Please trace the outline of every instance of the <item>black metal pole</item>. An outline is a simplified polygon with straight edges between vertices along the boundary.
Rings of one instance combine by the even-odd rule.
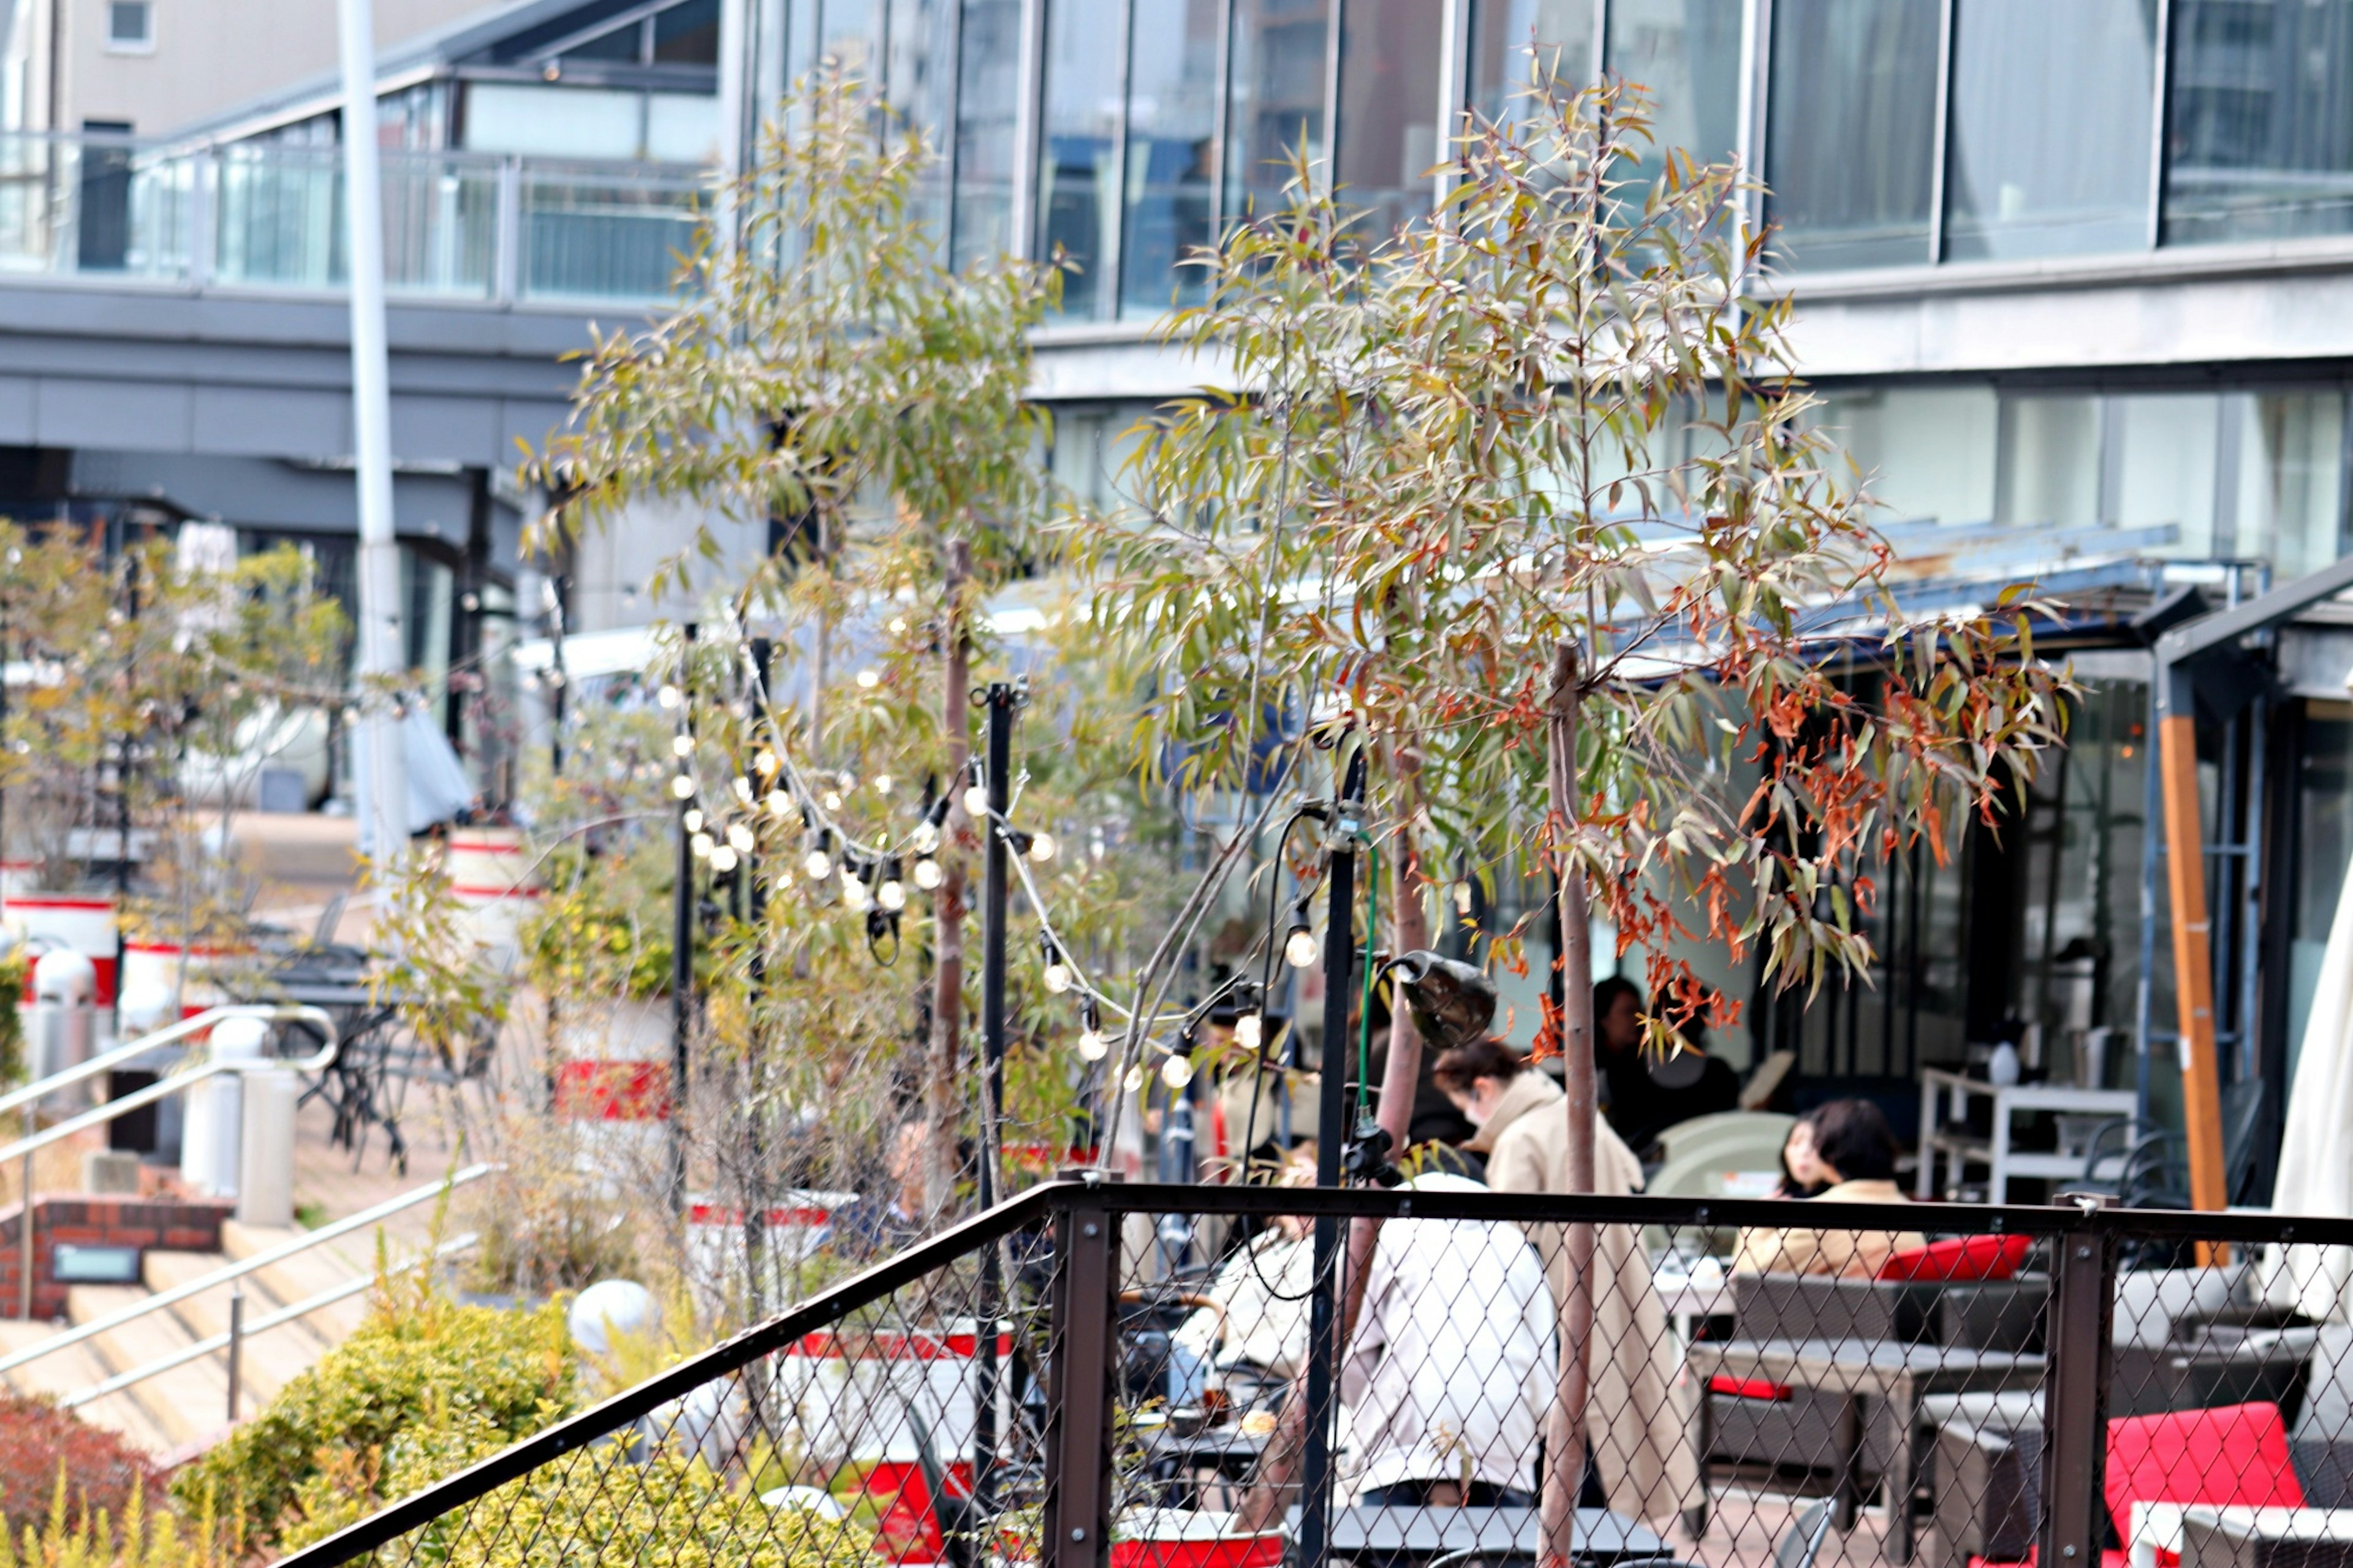
[[[1356,846],[1366,780],[1366,758],[1361,748],[1350,758],[1330,824],[1327,929],[1324,958],[1324,990],[1317,1146],[1317,1185],[1336,1188],[1341,1183],[1350,1005],[1355,952],[1354,915]],[[1303,1568],[1322,1568],[1328,1551],[1328,1521],[1334,1484],[1332,1432],[1335,1370],[1340,1356],[1336,1268],[1343,1226],[1337,1216],[1319,1215],[1314,1225],[1310,1336],[1297,1563]]]
[[[768,1204],[765,1164],[764,1085],[760,1012],[765,999],[765,887],[759,874],[756,848],[743,857],[737,874],[746,893],[752,944],[748,965],[752,1005],[746,1040],[746,1100],[744,1113],[746,1173],[744,1187],[749,1318],[755,1321],[763,1318],[765,1241]],[[745,775],[753,780],[755,806],[762,785],[771,782],[760,776],[755,762],[769,709],[769,683],[773,647],[770,638],[756,637],[750,644],[754,668],[752,756],[743,762]]]
[[[1011,731],[1020,695],[1011,684],[996,682],[986,692],[985,785],[990,818],[984,826],[983,971],[982,1016],[984,1058],[983,1112],[978,1193],[984,1210],[998,1203],[997,1168],[1006,1037],[1008,847],[1003,824],[1009,804]],[[994,1473],[997,1391],[998,1386],[997,1323],[1001,1283],[998,1250],[992,1246],[980,1258],[980,1320],[976,1342],[978,1380],[975,1435],[975,1497],[984,1515],[994,1504],[996,1492]]]
[[[673,1048],[670,1089],[670,1194],[674,1210],[682,1215],[686,1208],[687,1163],[686,1130],[690,1047],[693,1013],[692,987],[695,903],[694,866],[687,814],[692,806],[692,795],[676,801],[678,810],[673,924],[672,1002]],[[691,657],[697,628],[692,622],[682,626],[678,734],[691,738],[693,734]],[[683,776],[687,759],[676,758],[674,776]]]

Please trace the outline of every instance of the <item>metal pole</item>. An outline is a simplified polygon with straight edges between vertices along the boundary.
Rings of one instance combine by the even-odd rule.
[[[1006,995],[1008,848],[1003,822],[1010,804],[1009,779],[1012,723],[1021,696],[1012,685],[997,681],[987,688],[986,697],[985,785],[990,816],[985,826],[982,1026],[985,1067],[979,1196],[984,1210],[999,1201],[997,1181],[1006,1036]],[[992,1246],[981,1256],[975,1448],[975,1498],[985,1514],[995,1498],[996,1398],[998,1383],[997,1329],[1000,1287],[998,1249]]]
[[[1043,1507],[1042,1559],[1046,1568],[1099,1568],[1106,1562],[1112,1493],[1113,1324],[1118,1287],[1115,1242],[1120,1218],[1099,1194],[1090,1193],[1065,1206],[1056,1222],[1057,1271],[1052,1290],[1049,1401],[1045,1448],[1049,1468]]]
[[[676,802],[678,813],[673,918],[672,1005],[673,1048],[670,1089],[670,1194],[675,1213],[685,1213],[687,1179],[686,1118],[690,1046],[693,1011],[692,986],[694,896],[694,862],[686,814],[692,806],[692,795]],[[697,628],[692,622],[682,626],[678,734],[691,739],[693,735],[691,657]],[[686,757],[677,759],[678,776],[685,776]]]
[[[391,680],[403,668],[405,655],[392,478],[380,187],[371,0],[338,0],[343,88],[342,116],[350,301],[353,410],[359,545],[356,574],[358,604],[357,673],[362,679]],[[396,718],[365,704],[359,720],[368,742],[368,837],[377,863],[389,864],[405,848],[408,836],[405,749]]]
[[[2116,1254],[2112,1232],[2088,1213],[2082,1227],[2054,1236],[2048,1354],[2044,1390],[2045,1425],[2042,1471],[2042,1530],[2038,1558],[2056,1568],[2085,1568],[2097,1561],[2106,1426],[2105,1392],[2109,1376]]]
[[[744,1184],[748,1314],[753,1321],[762,1319],[768,1212],[765,1160],[763,1058],[760,1009],[765,999],[765,942],[766,887],[760,875],[755,850],[744,856],[739,874],[745,887],[752,936],[749,968],[752,1010],[747,1030],[745,1130],[746,1175]],[[757,755],[761,731],[769,719],[769,689],[774,644],[766,637],[756,637],[750,643],[754,667],[753,710],[754,715],[754,758]],[[743,764],[756,791],[773,781],[758,778],[755,763],[748,757]]]
[[[245,1299],[241,1284],[233,1285],[228,1305],[227,1359],[227,1407],[228,1423],[234,1426],[238,1419],[240,1397],[242,1338]]]
[[[1366,781],[1366,755],[1360,747],[1350,759],[1330,826],[1327,927],[1324,960],[1324,987],[1319,1116],[1317,1125],[1317,1186],[1340,1186],[1349,1019],[1355,944],[1353,927],[1356,834]],[[1303,1568],[1322,1568],[1328,1552],[1328,1521],[1334,1484],[1332,1437],[1335,1369],[1339,1358],[1336,1266],[1341,1244],[1341,1221],[1335,1215],[1319,1215],[1314,1222],[1309,1352],[1297,1563]]]

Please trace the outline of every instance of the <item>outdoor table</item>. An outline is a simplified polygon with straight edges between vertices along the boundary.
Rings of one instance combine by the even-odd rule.
[[[1202,1500],[1204,1490],[1221,1485],[1237,1486],[1250,1479],[1271,1436],[1249,1434],[1231,1425],[1182,1436],[1165,1426],[1155,1431],[1144,1443],[1145,1470],[1160,1484],[1185,1487],[1190,1498],[1169,1498],[1174,1506],[1214,1506]]]
[[[2191,1553],[2184,1547],[2193,1522],[2233,1538],[2233,1559],[2254,1568],[2259,1554],[2242,1550],[2250,1542],[2333,1543],[2347,1552],[2353,1552],[2353,1510],[2263,1506],[2218,1505],[2142,1500],[2132,1503],[2128,1545],[2129,1568],[2157,1568],[2161,1553],[2179,1554],[2188,1568]],[[2340,1561],[2340,1553],[2298,1552],[2297,1560]]]
[[[1685,1352],[1690,1373],[1704,1391],[1716,1376],[1769,1383],[1840,1396],[1836,1488],[1839,1529],[1852,1530],[1861,1489],[1863,1438],[1862,1401],[1869,1397],[1885,1401],[1893,1417],[1894,1446],[1887,1483],[1892,1540],[1896,1562],[1909,1562],[1912,1550],[1911,1493],[1916,1478],[1914,1455],[1919,1400],[1930,1394],[1993,1392],[2042,1386],[2045,1364],[2042,1355],[1900,1342],[1810,1340],[1695,1342]],[[1712,1401],[1702,1396],[1699,1442],[1701,1492],[1705,1504]]]
[[[1502,1555],[1534,1558],[1539,1554],[1542,1530],[1539,1510],[1526,1507],[1426,1506],[1419,1507],[1348,1507],[1335,1510],[1330,1520],[1329,1550],[1333,1557],[1409,1558],[1424,1562],[1450,1552],[1476,1549]],[[1642,1524],[1606,1510],[1580,1508],[1575,1512],[1573,1550],[1579,1562],[1599,1564],[1672,1554],[1667,1542]],[[1288,1514],[1288,1527],[1295,1538],[1300,1511],[1294,1508]]]
[[[1697,1322],[1709,1318],[1733,1315],[1736,1306],[1734,1275],[1715,1259],[1715,1267],[1697,1273],[1657,1270],[1652,1279],[1662,1306],[1683,1343],[1692,1342]]]

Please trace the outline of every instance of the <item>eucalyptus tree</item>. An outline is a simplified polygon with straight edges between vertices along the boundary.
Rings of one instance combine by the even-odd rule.
[[[1371,832],[1396,869],[1388,925],[1394,952],[1427,944],[1433,891],[1460,879],[1557,878],[1559,1008],[1547,1005],[1538,1048],[1565,1055],[1573,1185],[1591,1186],[1593,1105],[1588,906],[1648,964],[1653,1048],[1672,1049],[1679,1021],[1731,1022],[1733,1005],[1704,993],[1681,949],[1705,941],[1791,986],[1866,969],[1873,862],[1917,839],[1941,857],[1962,814],[1996,815],[2004,785],[2057,738],[2056,679],[2031,659],[2023,605],[1915,623],[1893,602],[1890,552],[1869,526],[1870,500],[1818,432],[1786,339],[1788,302],[1758,290],[1764,242],[1744,226],[1738,171],[1652,153],[1644,96],[1617,84],[1573,94],[1541,87],[1504,123],[1472,121],[1454,146],[1435,218],[1387,239],[1372,237],[1303,164],[1283,209],[1236,227],[1208,258],[1205,300],[1166,322],[1165,336],[1227,366],[1228,383],[1166,408],[1134,461],[1153,526],[1088,535],[1101,626],[1154,674],[1142,754],[1181,758],[1180,790],[1231,790],[1242,778],[1262,713],[1287,712],[1358,737],[1372,760]],[[1584,1425],[1593,1229],[1575,1226],[1546,1507],[1549,1542],[1564,1549]],[[1420,1054],[1403,1008],[1395,1010],[1380,1122],[1401,1139]],[[1373,1236],[1362,1226],[1351,1240],[1349,1323]]]

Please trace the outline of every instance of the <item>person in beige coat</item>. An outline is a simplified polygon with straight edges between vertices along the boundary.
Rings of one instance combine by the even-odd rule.
[[[1654,1286],[1650,1260],[1633,1225],[1596,1227],[1595,1362],[1588,1406],[1588,1437],[1598,1476],[1612,1510],[1662,1526],[1697,1500],[1697,1464],[1692,1443],[1694,1405],[1683,1377],[1681,1352]],[[1567,1193],[1567,1124],[1563,1089],[1501,1042],[1490,1038],[1449,1051],[1438,1061],[1437,1079],[1479,1129],[1466,1147],[1485,1156],[1487,1185],[1498,1192]],[[1639,1161],[1607,1122],[1595,1118],[1595,1192],[1614,1194],[1636,1194],[1643,1184]],[[1530,1226],[1530,1237],[1543,1258],[1556,1306],[1568,1283],[1567,1247],[1560,1226]]]

